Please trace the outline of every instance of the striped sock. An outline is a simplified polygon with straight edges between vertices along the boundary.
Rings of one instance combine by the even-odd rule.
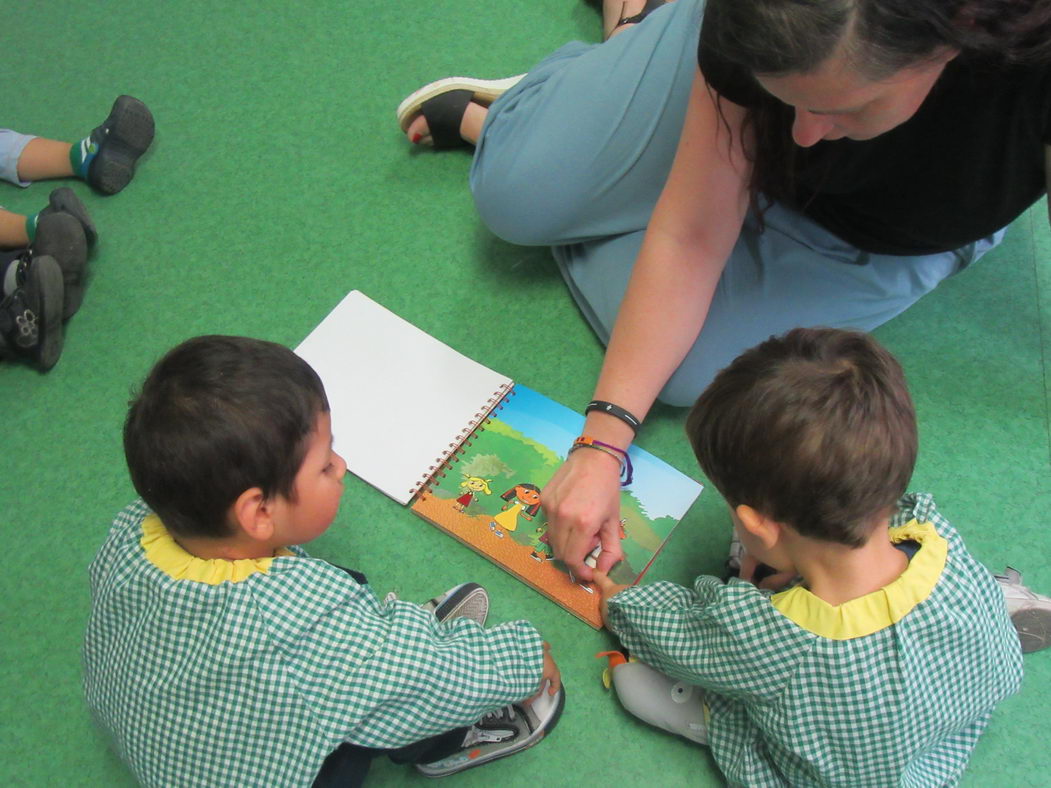
[[[91,135],[76,143],[74,143],[70,150],[70,159],[74,174],[82,179],[87,179],[88,170],[93,159],[99,149],[98,144],[92,141]]]

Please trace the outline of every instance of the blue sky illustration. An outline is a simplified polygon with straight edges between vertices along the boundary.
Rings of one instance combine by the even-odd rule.
[[[514,393],[494,416],[524,435],[550,448],[564,459],[574,439],[581,434],[584,416],[521,384],[515,383]],[[701,485],[681,473],[663,461],[634,445],[629,451],[635,472],[635,481],[630,488],[651,518],[668,515],[681,519],[701,489]]]

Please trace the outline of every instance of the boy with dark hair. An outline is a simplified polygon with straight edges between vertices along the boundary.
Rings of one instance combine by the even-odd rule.
[[[238,337],[207,336],[189,340],[168,353],[153,369],[129,410],[123,435],[132,481],[143,499],[130,505],[118,517],[91,567],[93,602],[85,642],[85,686],[88,703],[139,780],[146,785],[361,785],[372,759],[381,753],[435,777],[456,772],[529,747],[555,726],[563,701],[557,669],[536,629],[523,620],[483,629],[488,602],[482,587],[465,583],[424,606],[376,597],[361,574],[308,556],[298,545],[321,535],[335,519],[347,464],[333,450],[328,402],[320,379],[307,363],[281,345]]]
[[[918,450],[915,414],[900,365],[865,333],[830,329],[796,329],[745,352],[717,375],[687,417],[687,431],[702,469],[729,504],[736,534],[752,558],[800,581],[777,594],[742,580],[699,576],[692,590],[665,582],[625,589],[599,574],[605,623],[641,662],[623,666],[612,674],[624,706],[653,724],[708,744],[729,782],[735,785],[955,785],[995,705],[1018,689],[1022,671],[1019,641],[1005,607],[1005,590],[967,551],[959,535],[937,511],[930,496],[904,494]],[[1034,595],[1030,613],[1047,638],[1051,600]]]

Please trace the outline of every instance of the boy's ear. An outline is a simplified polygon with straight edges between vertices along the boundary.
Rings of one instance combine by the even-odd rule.
[[[750,506],[742,504],[736,507],[734,511],[742,527],[759,540],[766,550],[773,548],[780,539],[782,531],[781,524],[759,512]]]
[[[253,487],[242,493],[233,504],[231,513],[233,521],[239,529],[252,539],[266,541],[272,537],[274,530],[274,524],[272,514],[272,507],[265,497],[260,487]]]

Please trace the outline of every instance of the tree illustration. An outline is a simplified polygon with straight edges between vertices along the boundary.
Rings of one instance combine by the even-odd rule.
[[[466,476],[475,476],[488,479],[494,479],[498,476],[510,477],[514,475],[514,471],[495,454],[482,455],[477,453],[469,460],[462,463],[459,470]]]

